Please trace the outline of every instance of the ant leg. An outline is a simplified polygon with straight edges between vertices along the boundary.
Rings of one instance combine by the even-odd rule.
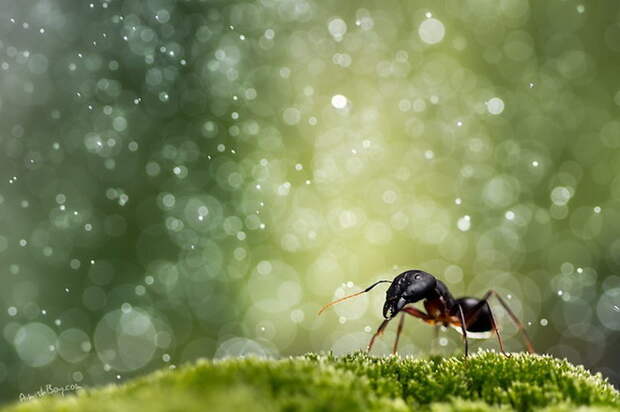
[[[507,304],[495,290],[489,290],[483,297],[476,307],[472,308],[469,316],[468,317],[468,321],[472,322],[475,321],[480,310],[484,304],[488,304],[488,300],[491,295],[495,296],[506,311],[519,330],[529,353],[535,353],[531,340],[528,335],[523,324],[512,311]]]
[[[412,316],[416,317],[425,321],[431,320],[432,318],[431,316],[424,312],[414,307],[411,307],[407,306],[400,310],[407,313]]]
[[[403,328],[404,322],[404,314],[401,314],[397,330],[396,337],[393,348],[392,354],[394,355],[396,354],[400,336]]]
[[[389,322],[392,319],[386,319],[381,323],[379,327],[375,333],[372,337],[369,343],[367,348],[367,352],[370,352],[371,349],[377,336],[381,335]]]
[[[491,320],[492,327],[495,332],[497,336],[500,348],[500,350],[505,356],[510,357],[511,355],[505,352],[501,335],[494,318],[494,317],[493,313],[489,305],[490,320]]]
[[[466,329],[466,325],[464,313],[461,305],[460,304],[458,305],[461,324],[461,327],[464,341],[465,351],[465,357],[468,357],[468,342]]]
[[[404,307],[401,311],[406,313],[410,315],[421,319],[426,321],[427,320],[432,319],[429,315],[418,309],[413,307]],[[373,345],[376,338],[383,333],[384,330],[388,323],[392,319],[385,319],[381,324],[371,339],[368,346],[367,351],[369,352]],[[402,330],[403,325],[404,321],[404,316],[402,316],[398,327],[396,341],[393,349],[393,353],[395,353],[398,342],[399,337]]]
[[[489,292],[494,295],[507,312],[513,321],[516,325],[518,329],[522,334],[523,340],[527,347],[529,353],[535,353],[535,351],[530,338],[523,324],[512,311],[507,304],[499,294],[496,291],[492,290]]]
[[[433,319],[430,315],[414,307],[404,307],[401,311],[427,322]],[[436,353],[436,342],[438,339],[439,325],[435,325],[435,334],[434,339],[431,345],[431,352]]]

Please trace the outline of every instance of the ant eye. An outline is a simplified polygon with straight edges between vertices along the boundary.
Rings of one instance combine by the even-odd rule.
[[[418,274],[416,275],[415,275],[414,279],[417,280],[418,280],[422,277]]]

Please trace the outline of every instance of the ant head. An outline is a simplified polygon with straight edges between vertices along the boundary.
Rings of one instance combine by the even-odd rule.
[[[386,293],[386,300],[383,309],[383,314],[384,318],[389,319],[393,318],[407,303],[414,303],[427,297],[434,291],[437,284],[436,278],[432,274],[418,270],[409,270],[398,275],[392,282]]]

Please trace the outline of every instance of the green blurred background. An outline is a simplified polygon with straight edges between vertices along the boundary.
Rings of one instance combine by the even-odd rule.
[[[47,384],[88,386],[119,381],[162,367],[173,367],[198,358],[256,354],[276,357],[326,349],[340,354],[364,348],[381,318],[384,285],[317,318],[317,309],[324,303],[411,268],[427,270],[445,282],[455,295],[481,296],[492,287],[501,293],[526,325],[538,351],[569,358],[620,383],[620,150],[620,4],[616,2],[490,0],[378,1],[257,0],[253,1],[131,1],[5,0],[0,3],[0,320],[0,398],[7,402]],[[400,353],[423,357],[431,351],[434,329],[408,317]],[[491,302],[510,350],[523,350],[514,327],[497,302]],[[463,351],[459,334],[441,331],[437,349],[444,354]],[[395,328],[393,324],[372,350],[378,355],[390,352]],[[472,347],[497,348],[492,338]]]

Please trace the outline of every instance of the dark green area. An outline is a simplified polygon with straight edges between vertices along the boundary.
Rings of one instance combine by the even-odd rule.
[[[217,361],[204,361],[175,370],[160,371],[119,386],[113,385],[98,389],[86,390],[77,395],[63,398],[46,398],[9,407],[6,411],[114,411],[137,410],[161,411],[176,410],[252,411],[279,410],[405,411],[409,410],[464,411],[514,410],[523,411],[605,411],[620,410],[620,394],[599,375],[592,375],[582,367],[548,356],[517,354],[507,357],[491,352],[481,352],[467,359],[460,357],[420,359],[394,357],[378,358],[358,353],[339,358],[315,354],[280,360],[268,360],[252,358]]]

